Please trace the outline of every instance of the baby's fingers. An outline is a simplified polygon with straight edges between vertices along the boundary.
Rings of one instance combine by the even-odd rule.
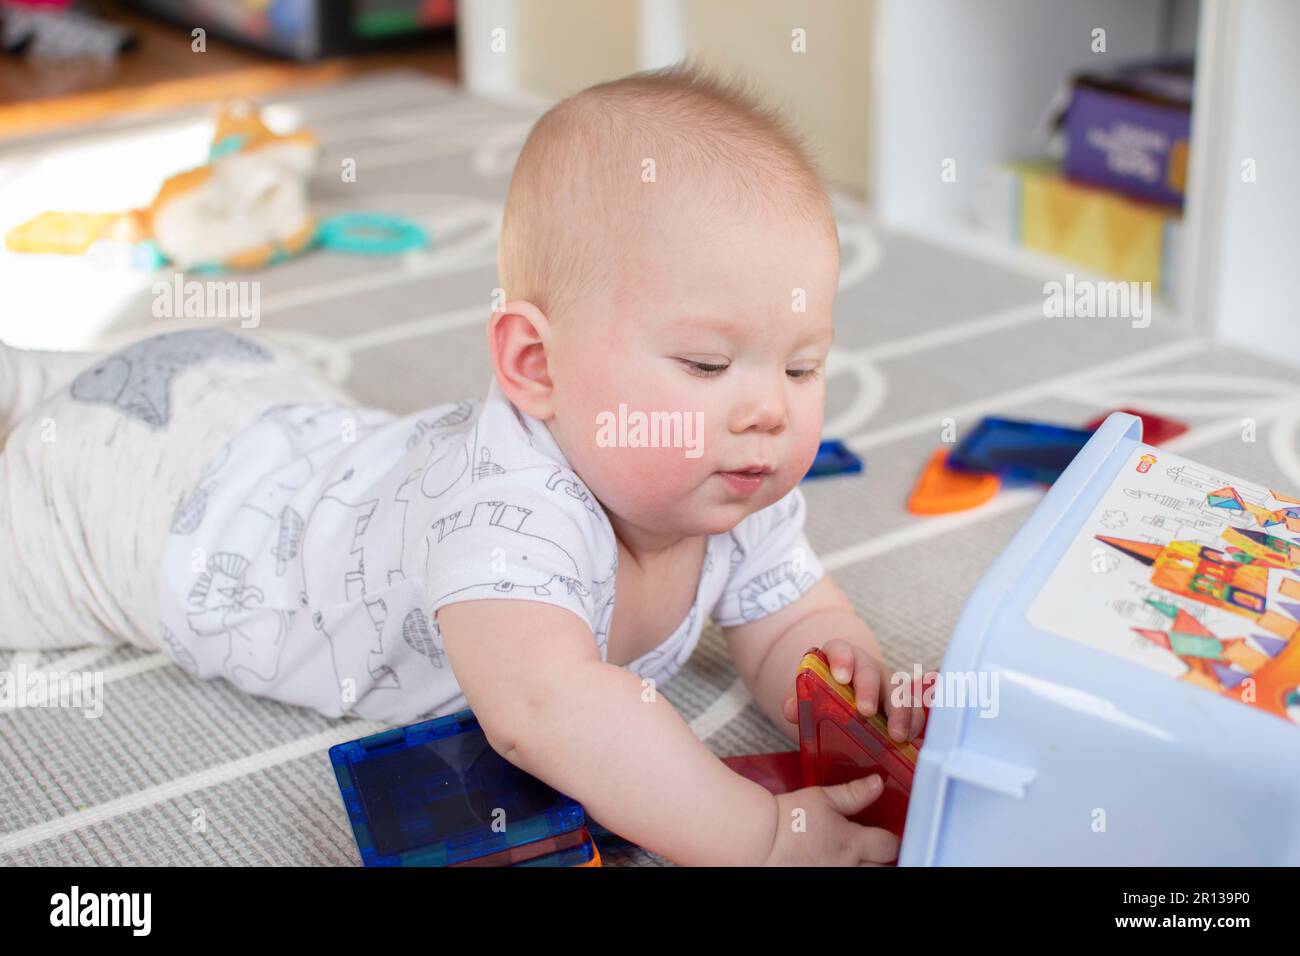
[[[836,811],[846,817],[851,817],[861,812],[879,796],[883,790],[883,783],[879,774],[874,774],[868,777],[854,780],[841,784],[821,787],[823,791]]]
[[[798,706],[796,696],[788,696],[783,703],[782,711],[783,715],[787,721],[794,723],[798,723]]]
[[[859,713],[869,717],[879,712],[881,700],[880,696],[884,670],[879,661],[864,652],[858,658],[853,679],[856,703]]]
[[[926,716],[925,710],[918,705],[911,710],[911,717],[909,729],[908,740],[913,740],[920,735],[924,727]]]
[[[840,638],[833,638],[825,643],[822,648],[827,657],[828,665],[832,675],[839,683],[848,684],[853,681],[857,666],[857,654],[858,650],[855,646]]]
[[[859,865],[883,865],[897,860],[900,844],[899,838],[889,831],[875,827],[857,826],[857,853],[860,861]]]
[[[890,737],[897,742],[903,742],[910,739],[908,732],[910,724],[909,709],[900,707],[892,710],[888,718],[887,724]]]

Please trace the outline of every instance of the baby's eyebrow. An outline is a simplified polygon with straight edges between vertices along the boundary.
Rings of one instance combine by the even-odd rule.
[[[816,342],[826,339],[829,344],[834,345],[835,327],[833,324],[826,329],[811,332],[807,335],[802,337],[799,343],[801,345],[805,343]]]
[[[701,316],[685,316],[672,320],[665,325],[668,330],[682,329],[698,329],[702,327],[712,327],[718,331],[742,337],[750,330],[745,322],[731,319],[721,316],[699,315]],[[800,343],[820,340],[826,336],[824,331],[816,331],[802,338]],[[835,329],[833,324],[829,327],[829,340],[832,345],[834,341]]]
[[[666,325],[668,329],[686,328],[691,329],[703,326],[711,326],[722,332],[743,333],[746,329],[743,322],[726,318],[721,316],[684,316],[673,320]]]

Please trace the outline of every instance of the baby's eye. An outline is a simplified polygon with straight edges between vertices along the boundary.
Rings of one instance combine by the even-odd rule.
[[[712,377],[718,375],[729,366],[725,364],[717,364],[697,362],[684,359],[679,359],[685,366],[692,370],[692,373],[701,377]]]
[[[817,378],[820,373],[820,369],[816,367],[808,369],[787,369],[787,375],[796,380],[811,380]]]

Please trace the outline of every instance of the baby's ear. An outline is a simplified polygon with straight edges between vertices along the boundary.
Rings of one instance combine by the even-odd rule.
[[[554,342],[546,316],[533,304],[525,300],[510,300],[492,314],[488,326],[489,348],[494,375],[503,393],[516,407],[537,419],[544,420],[552,416],[553,381],[549,378],[547,345]]]

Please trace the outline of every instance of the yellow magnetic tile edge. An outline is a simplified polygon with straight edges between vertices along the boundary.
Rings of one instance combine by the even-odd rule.
[[[856,710],[856,700],[849,686],[841,683],[832,676],[826,664],[815,654],[809,653],[801,660],[799,670],[812,670],[847,703]]]
[[[808,653],[800,662],[799,671],[808,670],[815,674],[844,700],[858,716],[862,716],[857,709],[855,696],[849,686],[841,683],[833,677],[825,663],[816,654]],[[913,745],[907,742],[901,743],[895,742],[889,734],[887,723],[879,712],[863,719],[871,723],[908,762],[915,765],[918,758],[918,753]]]

